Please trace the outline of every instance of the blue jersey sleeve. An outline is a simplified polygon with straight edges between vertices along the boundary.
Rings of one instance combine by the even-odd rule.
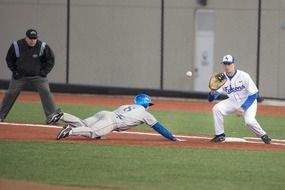
[[[213,95],[212,96],[210,92],[209,91],[208,97],[208,101],[211,102],[218,98],[220,95],[220,93],[216,91],[215,91]]]
[[[257,96],[258,93],[251,95],[247,97],[246,101],[242,104],[241,108],[245,111],[250,107],[255,100],[256,100]]]
[[[176,141],[177,140],[175,136],[172,135],[170,131],[169,131],[158,122],[156,124],[152,126],[153,129],[166,138],[172,141]]]

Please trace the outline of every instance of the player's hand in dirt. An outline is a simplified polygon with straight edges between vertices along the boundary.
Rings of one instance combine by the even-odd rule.
[[[176,137],[176,141],[183,142],[187,141],[188,140],[177,138]]]

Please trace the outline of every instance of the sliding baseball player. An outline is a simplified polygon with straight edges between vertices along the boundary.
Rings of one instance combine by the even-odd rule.
[[[103,136],[113,131],[124,131],[134,127],[141,124],[145,123],[150,126],[156,131],[166,138],[172,141],[181,141],[174,136],[164,127],[157,121],[153,115],[146,111],[150,106],[154,105],[151,99],[148,95],[144,94],[138,94],[134,99],[134,104],[128,105],[123,105],[111,112],[109,111],[102,111],[95,114],[95,115],[83,120],[77,117],[67,113],[64,113],[60,119],[68,125],[60,131],[56,138],[58,140],[67,137],[71,135],[76,135],[99,139]]]
[[[261,127],[255,118],[257,110],[257,102],[258,90],[255,84],[249,75],[249,74],[236,68],[235,60],[232,55],[227,55],[223,57],[222,61],[225,71],[224,73],[219,73],[212,76],[210,81],[209,86],[211,90],[208,97],[209,102],[213,101],[221,94],[226,94],[229,98],[218,103],[214,106],[212,110],[214,119],[215,135],[211,142],[221,142],[225,140],[223,116],[235,113],[239,116],[243,116],[246,126],[254,132],[264,143],[269,144],[271,143],[271,140],[266,133]],[[217,85],[220,81],[221,86]]]

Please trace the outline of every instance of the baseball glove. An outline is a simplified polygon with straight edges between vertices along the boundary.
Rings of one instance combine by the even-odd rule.
[[[227,79],[224,73],[220,72],[221,73],[214,73],[211,77],[209,81],[209,88],[212,90],[217,90],[226,83]]]

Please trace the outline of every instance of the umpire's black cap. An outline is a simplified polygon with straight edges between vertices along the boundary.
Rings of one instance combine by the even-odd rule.
[[[37,39],[38,38],[38,34],[36,30],[34,29],[30,29],[26,31],[26,36],[31,39]]]

